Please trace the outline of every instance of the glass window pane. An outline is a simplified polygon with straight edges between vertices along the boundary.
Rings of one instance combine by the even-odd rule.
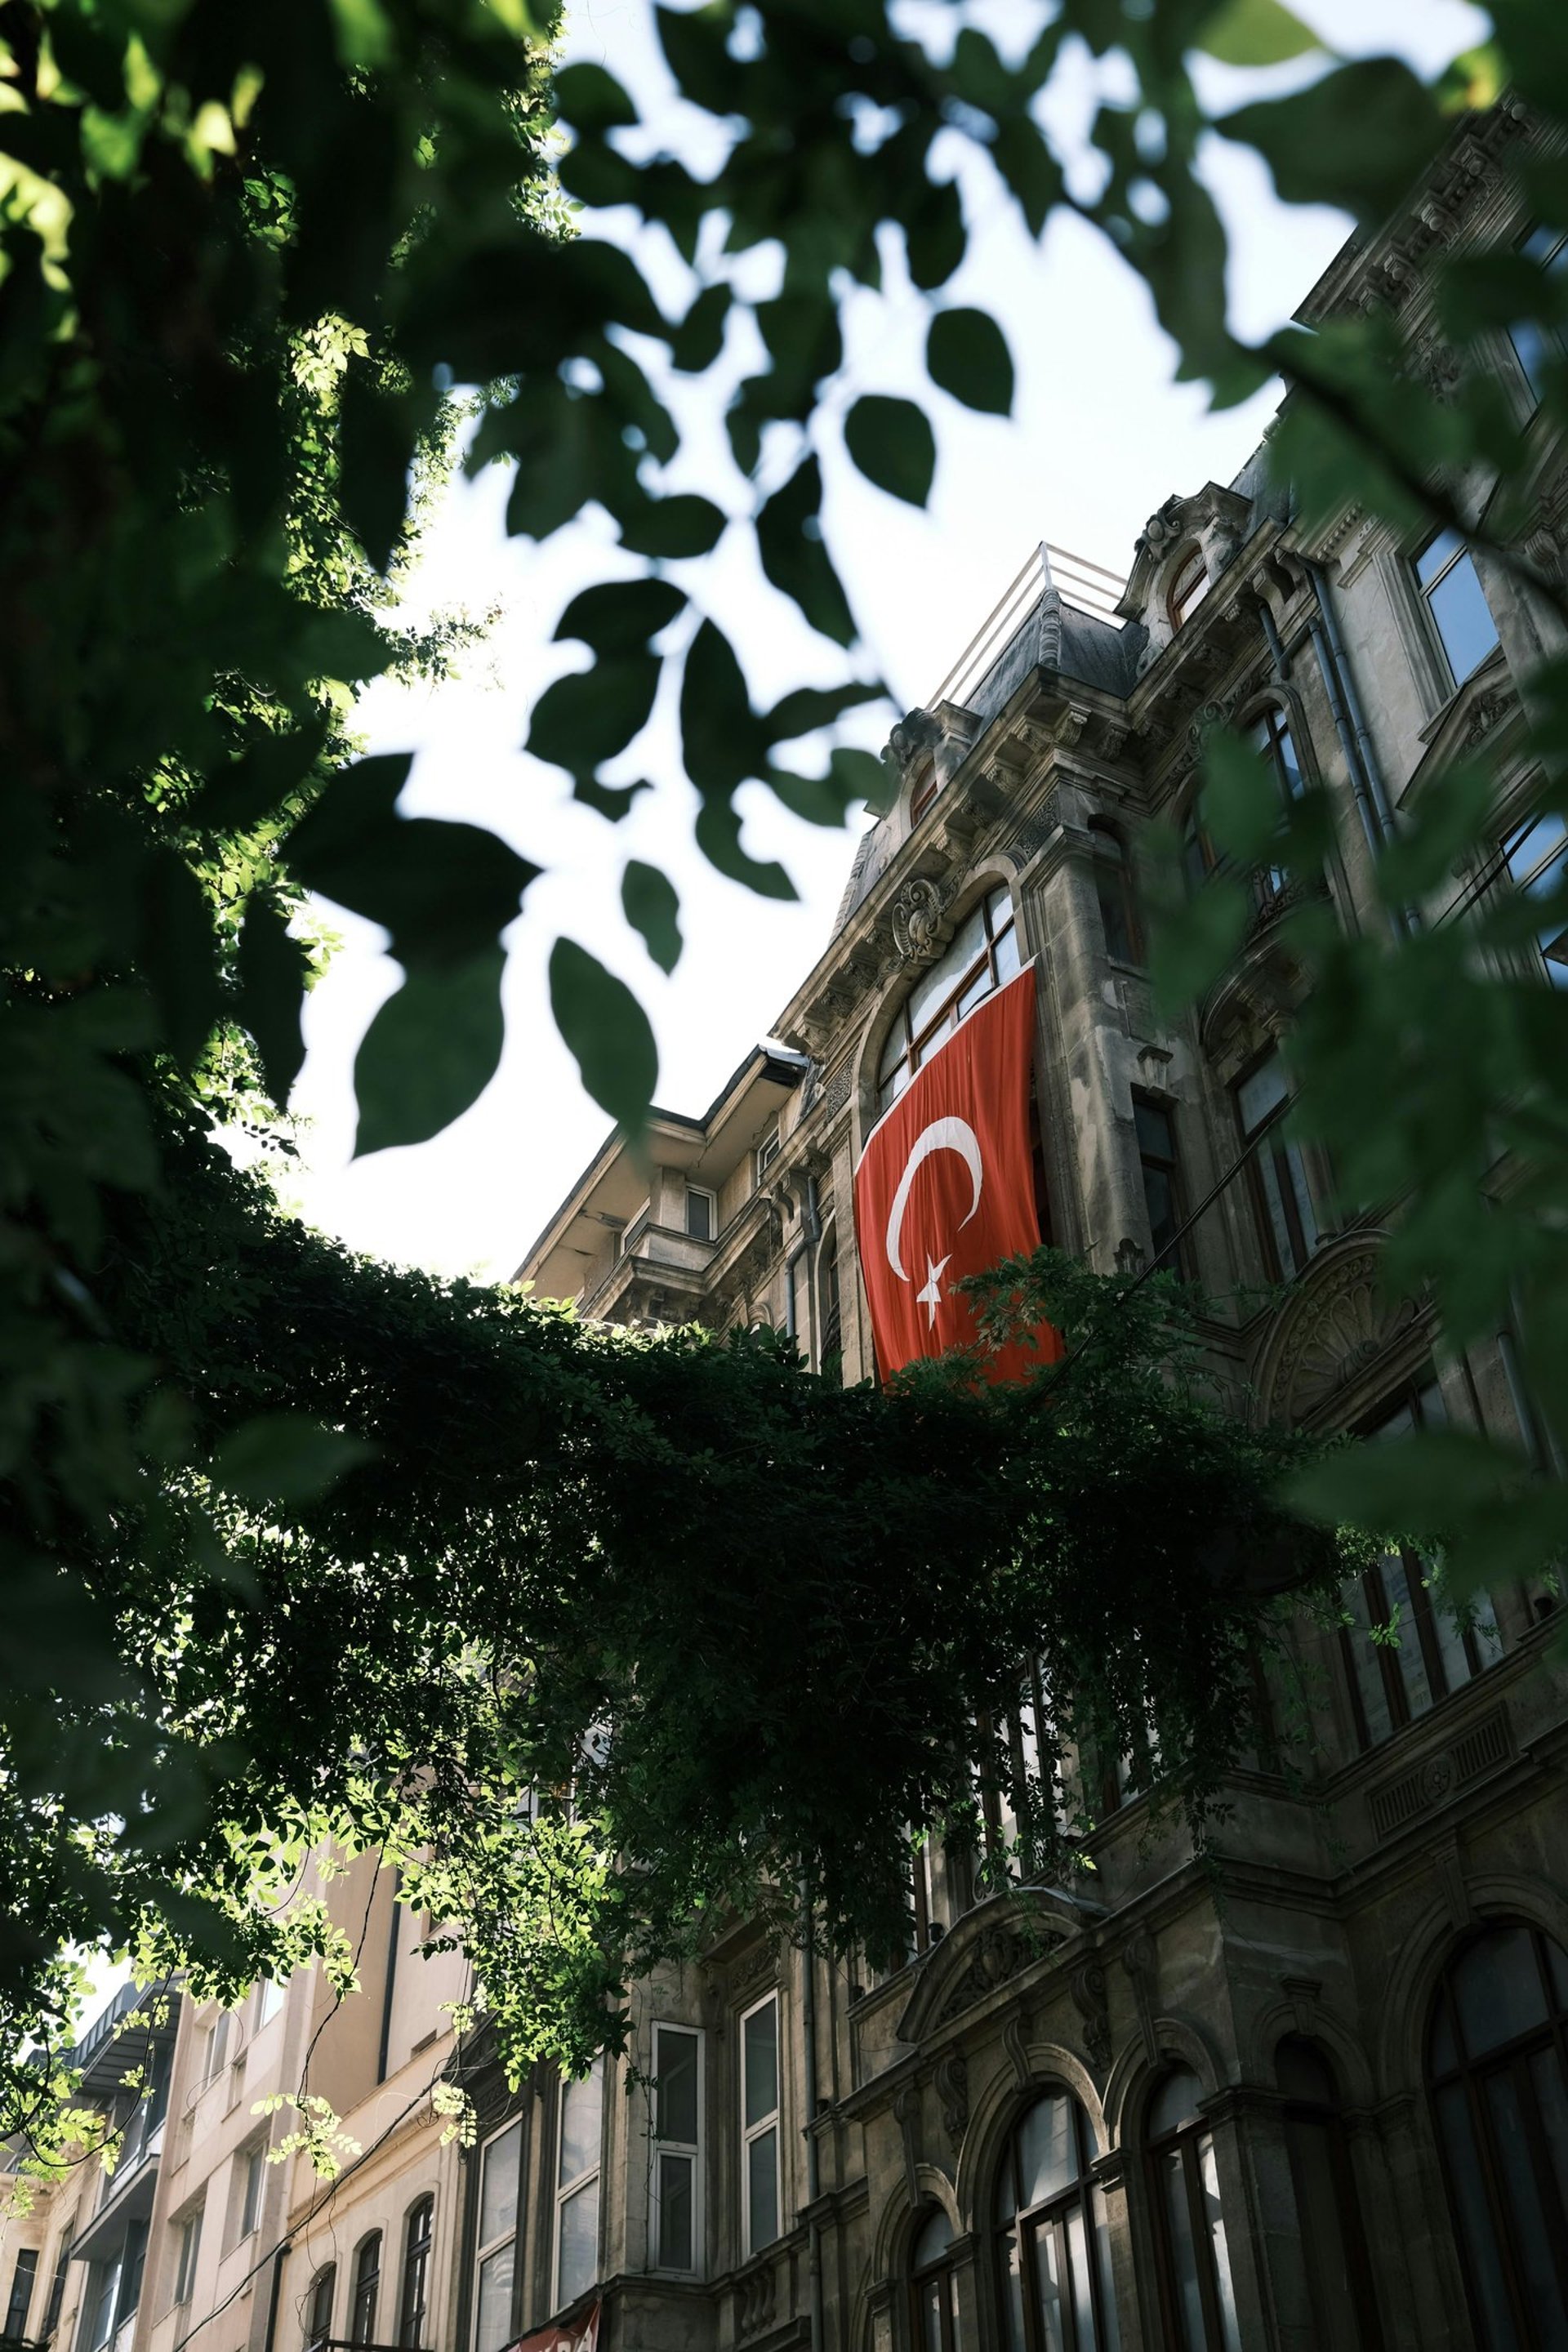
[[[1363,2341],[1348,2250],[1343,2232],[1335,2169],[1336,2150],[1333,2128],[1329,2121],[1293,2116],[1287,2118],[1286,2132],[1310,2292],[1320,2343],[1354,2352]]]
[[[1455,681],[1461,684],[1499,643],[1496,627],[1468,551],[1461,553],[1429,590],[1427,598]]]
[[[1531,2078],[1555,2179],[1563,2240],[1568,2243],[1568,2085],[1564,2080],[1562,2062],[1554,2047],[1537,2053],[1529,2063]]]
[[[879,1082],[886,1082],[905,1056],[908,1043],[901,1017],[896,1021],[884,1047],[879,1066]]]
[[[1358,1577],[1343,1589],[1342,1596],[1352,1621],[1348,1639],[1352,1664],[1367,1726],[1369,1741],[1373,1745],[1391,1736],[1393,1726],[1387,1695],[1380,1669],[1377,1651],[1370,1637],[1371,1612],[1363,1580]]]
[[[957,1002],[956,1011],[958,1018],[963,1018],[993,992],[994,986],[989,965],[983,965]]]
[[[918,2232],[911,2253],[911,2269],[918,2272],[941,2260],[953,2242],[952,2225],[944,2210],[939,2207],[929,2214]]]
[[[563,2200],[559,2210],[557,2308],[575,2302],[592,2286],[597,2275],[598,2186],[596,2179]]]
[[[1465,2247],[1472,2286],[1479,2306],[1486,2352],[1521,2352],[1505,2289],[1484,2186],[1478,2161],[1463,2087],[1456,2084],[1437,2094],[1436,2104],[1440,2127],[1451,2175],[1455,2206]]]
[[[514,2247],[509,2243],[479,2264],[475,2336],[475,2352],[500,2352],[510,2338]]]
[[[771,2128],[759,2134],[747,2144],[746,2157],[748,2186],[749,2252],[753,2252],[772,2242],[778,2236],[778,2207],[776,2148],[777,2132]]]
[[[1240,2336],[1224,2219],[1220,2203],[1215,2149],[1212,2137],[1205,2136],[1199,2144],[1198,2158],[1205,2221],[1213,2263],[1225,2352],[1241,2352]]]
[[[602,2061],[595,2061],[589,2075],[584,2080],[565,2082],[563,2088],[558,2185],[564,2187],[597,2168],[600,2158],[602,2123]]]
[[[1197,2252],[1192,2238],[1182,2152],[1174,2147],[1159,2161],[1175,2312],[1183,2352],[1205,2352],[1205,2331],[1197,2269]]]
[[[1175,2069],[1166,2075],[1151,2104],[1146,2129],[1149,2139],[1157,2139],[1190,2122],[1196,2120],[1201,2086],[1196,2076],[1189,2069]]]
[[[994,953],[998,987],[1021,969],[1021,955],[1016,926],[1009,926],[1008,929],[997,939]]]
[[[688,2271],[693,2267],[694,2223],[693,2176],[695,2161],[690,2156],[660,2153],[658,2160],[658,2263],[663,2268]]]
[[[1058,2274],[1057,2231],[1048,2222],[1033,2232],[1034,2273],[1042,2352],[1064,2352],[1066,2331],[1063,2311],[1063,2285]]]
[[[1383,1562],[1383,1578],[1389,1606],[1389,1621],[1394,1628],[1394,1642],[1386,1645],[1388,1654],[1394,1659],[1412,1717],[1428,1711],[1435,1698],[1425,1662],[1415,1618],[1410,1575],[1406,1562],[1400,1554],[1385,1554]]]
[[[1089,2274],[1087,2227],[1082,2206],[1076,2202],[1067,2210],[1066,2230],[1072,2305],[1078,2346],[1093,2347],[1095,2343],[1092,2284]]]
[[[749,2126],[773,2113],[778,2106],[777,2057],[777,2001],[771,2000],[745,2018],[743,2029],[743,2120]]]
[[[1249,1137],[1287,1100],[1287,1088],[1282,1065],[1277,1054],[1271,1055],[1238,1085],[1237,1094],[1244,1131]]]
[[[1015,2229],[1008,2231],[1002,2242],[1003,2294],[1009,2352],[1026,2352],[1018,2231]]]
[[[695,2033],[660,2026],[656,2034],[655,2069],[657,2080],[657,2137],[694,2146],[698,2137],[698,2038]]]
[[[521,2122],[515,2122],[488,2146],[484,2151],[479,2226],[479,2243],[482,2246],[514,2230],[521,2148]]]
[[[1526,2298],[1541,2347],[1558,2352],[1568,2347],[1568,2315],[1552,2250],[1554,2239],[1560,2242],[1565,2217],[1544,2211],[1521,2107],[1515,2070],[1511,2067],[1492,2074],[1486,2084],[1494,2155],[1502,2178],[1502,2188],[1520,2266],[1523,2273]]]
[[[1121,2344],[1119,2321],[1113,2287],[1106,2195],[1103,2189],[1096,2184],[1091,2192],[1091,2210],[1101,2315],[1103,2352],[1120,2352]]]
[[[1135,1130],[1140,1149],[1152,1157],[1167,1160],[1174,1159],[1174,1141],[1171,1118],[1167,1108],[1135,1095],[1133,1101]]]
[[[912,989],[907,1004],[911,1030],[917,1036],[937,1005],[952,993],[958,980],[983,950],[986,937],[983,905],[976,905],[960,926],[948,948]]]
[[[942,2315],[945,2282],[939,2277],[927,2283],[919,2294],[920,2327],[921,2352],[943,2352],[942,2335]]]
[[[1548,2016],[1530,1930],[1519,1927],[1493,1930],[1463,1955],[1451,1974],[1452,1991],[1458,2010],[1461,2036],[1467,2054],[1473,2058],[1508,2042],[1546,2021]]]
[[[1027,2210],[1058,2194],[1079,2177],[1071,2101],[1063,2095],[1050,2095],[1037,2102],[1026,2114],[1019,2126],[1017,2145],[1023,2207]]]

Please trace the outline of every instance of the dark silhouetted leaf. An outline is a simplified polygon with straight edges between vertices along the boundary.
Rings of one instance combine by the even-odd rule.
[[[658,1076],[658,1051],[647,1018],[630,990],[575,941],[562,937],[551,951],[549,972],[552,1007],[560,1034],[577,1062],[584,1088],[629,1137],[643,1131]]]
[[[1258,148],[1270,167],[1279,193],[1289,204],[1337,204],[1365,222],[1381,222],[1435,153],[1447,128],[1432,93],[1406,65],[1394,58],[1375,58],[1348,62],[1301,91],[1279,100],[1248,105],[1217,121],[1223,135]]]
[[[661,870],[636,858],[627,862],[622,883],[622,903],[627,920],[640,934],[650,956],[667,974],[673,971],[681,952],[682,940],[679,924],[679,899],[674,887]]]
[[[935,467],[935,442],[928,418],[914,403],[898,396],[868,394],[857,401],[847,413],[844,426],[846,446],[856,467],[872,484],[916,507],[924,507],[930,492]]]
[[[360,1045],[353,1082],[360,1112],[353,1157],[393,1147],[420,1143],[439,1133],[475,1102],[499,1067],[504,1035],[500,988],[505,956],[498,946],[459,962],[409,971],[401,988],[379,1008]]]
[[[526,747],[534,757],[584,774],[626,748],[647,722],[655,699],[662,664],[656,655],[602,656],[590,670],[555,680],[535,706]]]
[[[310,961],[305,948],[289,931],[288,910],[269,892],[257,891],[248,900],[240,931],[237,959],[239,992],[236,1012],[256,1043],[268,1088],[279,1108],[284,1108],[305,1054],[300,1019]]]
[[[637,121],[637,109],[622,85],[602,66],[589,60],[565,64],[554,76],[552,87],[555,103],[563,119],[577,130],[595,132],[616,127],[630,127]]]
[[[661,559],[692,558],[710,552],[726,526],[728,518],[715,503],[700,495],[681,494],[648,499],[637,510],[621,520],[621,543],[632,553]]]
[[[652,578],[605,583],[581,592],[566,606],[553,634],[556,640],[580,639],[602,655],[640,650],[685,607],[686,598],[680,591],[666,582]]]
[[[999,415],[1010,414],[1014,396],[1014,368],[1003,331],[987,313],[973,309],[955,309],[938,312],[931,321],[927,339],[926,365],[933,383],[972,409]]]
[[[256,1415],[223,1437],[214,1453],[209,1474],[215,1486],[237,1500],[259,1507],[270,1504],[294,1505],[317,1500],[348,1472],[375,1455],[376,1447],[358,1436],[325,1428],[300,1412],[283,1412]]]
[[[756,529],[761,563],[768,581],[795,602],[812,627],[842,646],[850,646],[856,635],[854,618],[824,541],[820,524],[821,473],[815,457],[805,459],[783,488],[766,501],[757,519]]]

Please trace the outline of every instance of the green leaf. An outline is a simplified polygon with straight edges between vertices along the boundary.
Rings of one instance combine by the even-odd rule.
[[[648,499],[628,517],[621,517],[621,543],[631,552],[643,556],[671,560],[697,557],[711,551],[730,520],[717,504],[698,494],[679,494]]]
[[[658,656],[648,655],[601,656],[589,670],[555,680],[535,705],[526,748],[536,758],[563,767],[574,775],[587,772],[626,748],[647,722],[653,708],[662,665]]]
[[[816,457],[805,458],[784,486],[767,500],[760,512],[755,525],[762,568],[770,583],[792,599],[814,630],[844,646],[851,645],[857,635],[853,616],[824,541],[820,523],[821,474]]]
[[[777,861],[757,861],[744,849],[741,842],[741,818],[729,802],[716,801],[700,809],[693,829],[699,847],[716,870],[763,898],[787,902],[795,900],[799,896],[784,867]]]
[[[268,1088],[276,1106],[284,1109],[304,1056],[301,1014],[310,961],[305,945],[289,930],[289,909],[270,892],[256,891],[247,902],[239,936],[237,960],[239,992],[236,1013],[256,1043]]]
[[[770,769],[767,781],[783,804],[805,822],[832,827],[842,824],[849,809],[858,803],[876,800],[884,791],[886,779],[882,764],[873,754],[850,747],[840,747],[832,753],[826,773],[817,778],[804,777],[791,772]]]
[[[687,600],[679,590],[660,579],[642,578],[599,584],[580,593],[567,605],[553,634],[556,641],[577,639],[592,646],[599,654],[615,654],[641,649],[684,608]]]
[[[561,937],[551,951],[549,974],[552,1007],[560,1034],[577,1062],[584,1088],[630,1138],[643,1132],[658,1076],[658,1053],[648,1018],[628,987],[576,942]]]
[[[421,417],[414,404],[374,388],[363,366],[351,366],[342,390],[339,422],[341,458],[338,494],[344,516],[377,572],[385,572],[405,524],[409,478]]]
[[[1215,126],[1226,137],[1255,147],[1269,165],[1279,194],[1289,204],[1329,204],[1352,211],[1363,224],[1381,224],[1428,164],[1448,127],[1431,92],[1402,61],[1390,58],[1375,58],[1345,64],[1303,90],[1279,100],[1247,106],[1218,120]]]
[[[1377,1537],[1441,1540],[1531,1485],[1531,1473],[1523,1457],[1471,1431],[1450,1427],[1418,1429],[1408,1436],[1352,1444],[1330,1454],[1291,1476],[1285,1490],[1291,1507],[1306,1516],[1327,1523],[1354,1525]]]
[[[730,792],[762,770],[766,759],[767,735],[752,708],[741,667],[729,641],[710,620],[703,622],[687,655],[680,699],[680,719],[684,761],[689,777],[704,798]]]
[[[576,130],[593,132],[635,126],[638,119],[637,109],[623,86],[602,66],[589,60],[564,65],[554,73],[550,88],[559,114]]]
[[[1378,892],[1387,906],[1411,906],[1451,880],[1458,860],[1489,835],[1488,815],[1496,790],[1495,775],[1480,766],[1452,766],[1442,775],[1440,788],[1415,797],[1413,805],[1403,811],[1401,827],[1385,846],[1377,860]]]
[[[1150,968],[1155,1004],[1163,1017],[1173,1017],[1189,1009],[1220,976],[1242,947],[1251,907],[1245,890],[1231,877],[1215,874],[1187,900],[1170,908],[1151,923]]]
[[[440,1132],[471,1106],[493,1076],[500,1062],[505,1034],[500,992],[505,953],[497,946],[457,964],[409,971],[402,987],[379,1008],[362,1042],[353,1070],[359,1117],[353,1155],[356,1159],[383,1149],[420,1143]]]
[[[1264,68],[1289,60],[1322,46],[1317,36],[1278,0],[1224,0],[1195,35],[1195,46],[1207,55],[1234,67]]]
[[[679,925],[679,900],[674,887],[661,870],[635,858],[626,864],[622,883],[622,904],[627,921],[641,936],[651,958],[666,974],[672,972],[682,950],[682,939]]]
[[[962,204],[956,182],[929,184],[905,222],[906,248],[910,277],[915,286],[923,291],[931,291],[953,275],[964,257],[966,239]]]
[[[258,1507],[274,1503],[293,1505],[317,1500],[351,1469],[374,1457],[377,1449],[361,1437],[325,1428],[300,1412],[283,1412],[256,1415],[224,1437],[214,1451],[209,1472],[214,1486],[240,1501]]]
[[[182,857],[173,851],[156,851],[144,862],[138,888],[139,960],[152,989],[170,1051],[187,1069],[198,1059],[222,1007],[212,914],[201,886]]]
[[[611,822],[618,823],[627,815],[637,795],[654,789],[649,782],[642,780],[622,786],[607,785],[590,776],[578,776],[574,781],[573,798]]]
[[[929,419],[914,403],[900,397],[867,394],[855,403],[845,418],[844,437],[850,457],[863,476],[879,488],[917,507],[925,506],[934,476],[935,443]]]
[[[1272,772],[1255,746],[1228,730],[1215,730],[1205,742],[1201,805],[1204,824],[1218,851],[1247,868],[1260,863],[1280,832],[1282,803]]]
[[[803,688],[785,695],[767,715],[764,723],[769,738],[776,742],[793,740],[832,723],[848,709],[883,698],[887,690],[879,684],[850,682],[828,688]]]
[[[1003,331],[987,313],[973,309],[954,309],[939,311],[930,323],[925,364],[933,383],[973,410],[1005,415],[1011,413],[1015,385],[1013,363]]]
[[[704,288],[695,299],[671,338],[671,361],[678,371],[695,373],[704,372],[720,356],[732,299],[729,286],[721,281]]]

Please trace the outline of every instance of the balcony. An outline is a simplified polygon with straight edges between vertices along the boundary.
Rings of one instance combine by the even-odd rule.
[[[705,1286],[704,1278],[720,1245],[717,1242],[696,1240],[681,1230],[655,1223],[646,1209],[625,1228],[616,1261],[599,1285],[580,1301],[580,1312],[587,1318],[604,1318],[628,1290],[652,1286],[668,1288],[672,1295],[677,1320],[683,1310],[694,1312]]]

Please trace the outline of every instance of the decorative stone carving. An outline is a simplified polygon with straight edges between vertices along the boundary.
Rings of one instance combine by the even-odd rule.
[[[1147,2060],[1152,2066],[1158,2063],[1160,2054],[1154,2019],[1156,1994],[1156,1956],[1153,1939],[1142,1930],[1130,1937],[1121,1953],[1122,1967],[1131,1985]]]
[[[736,2283],[736,2331],[738,2338],[744,2340],[763,2332],[773,2326],[776,2302],[775,2271],[770,2259],[760,2268],[742,2273]]]
[[[829,1118],[837,1116],[848,1101],[852,1087],[853,1075],[851,1055],[845,1055],[825,1079],[822,1095],[825,1115]]]
[[[768,1977],[776,1973],[776,1953],[774,1948],[764,1940],[739,1958],[729,1969],[729,1990],[732,1997],[743,1997]]]
[[[1318,2006],[1322,1989],[1321,1979],[1303,1977],[1285,1976],[1280,1979],[1281,1990],[1290,2004],[1297,2033],[1307,2039],[1316,2039],[1320,2032]]]
[[[969,2115],[969,2094],[966,2061],[961,2050],[952,2049],[940,2059],[935,2069],[935,2082],[945,2136],[953,2157],[957,2158]]]
[[[906,2186],[911,2206],[920,2202],[919,2168],[921,2160],[921,2099],[919,2091],[914,2085],[907,2084],[896,2093],[892,2104],[892,2113],[900,2129]]]
[[[889,919],[896,950],[903,961],[920,965],[932,961],[942,944],[942,919],[946,901],[938,885],[928,877],[915,877],[906,883],[894,902]]]
[[[922,708],[917,706],[894,726],[882,754],[883,761],[902,777],[922,751],[933,751],[942,740],[942,730],[937,720]]]
[[[1059,828],[1062,822],[1059,794],[1055,789],[1047,795],[1035,813],[1024,820],[1005,845],[1006,855],[1019,866],[1027,864]]]
[[[1268,1416],[1294,1423],[1309,1416],[1414,1324],[1419,1310],[1413,1300],[1387,1300],[1377,1293],[1377,1251],[1364,1247],[1342,1256],[1303,1286],[1283,1332],[1261,1402]]]
[[[1500,687],[1488,689],[1479,697],[1468,719],[1463,740],[1463,748],[1468,750],[1480,742],[1517,709],[1517,699],[1511,689]]]
[[[1066,1938],[1047,1931],[1032,1932],[1027,1937],[1016,1929],[1000,1925],[989,1925],[982,1931],[973,1947],[968,1963],[949,1991],[936,2021],[939,2025],[949,2021],[1021,1972],[1044,1953],[1059,1946]]]
[[[1458,394],[1462,373],[1461,360],[1452,346],[1434,336],[1421,339],[1411,349],[1411,370],[1427,387],[1436,401],[1445,405],[1450,404]]]
[[[1106,1971],[1100,1960],[1091,1958],[1074,1969],[1068,1981],[1071,1994],[1083,2023],[1085,2047],[1094,2066],[1103,2069],[1109,2064],[1111,2046]]]

